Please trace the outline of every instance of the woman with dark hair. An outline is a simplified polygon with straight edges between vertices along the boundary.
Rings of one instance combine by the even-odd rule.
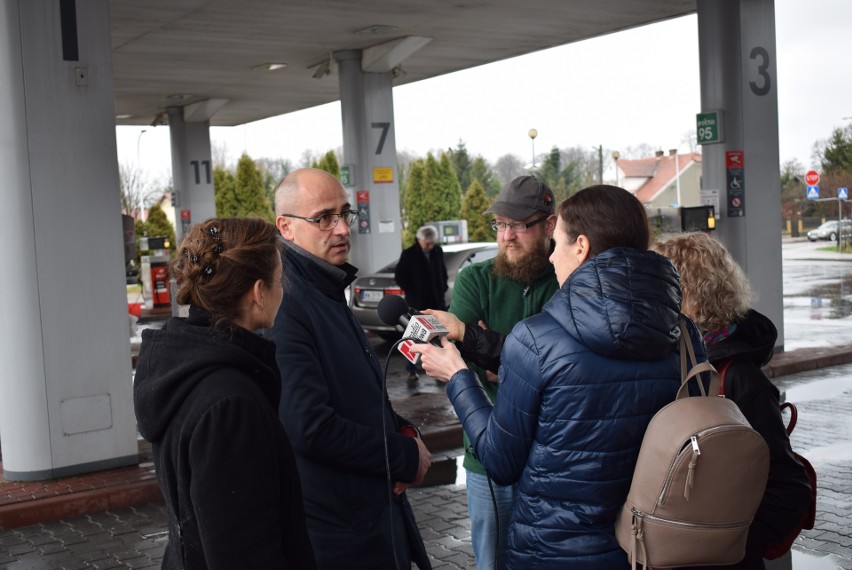
[[[669,258],[680,273],[683,293],[682,312],[693,320],[703,334],[710,362],[725,375],[724,388],[725,397],[735,402],[751,425],[765,439],[770,451],[770,470],[764,496],[749,530],[744,559],[738,564],[712,568],[743,570],[764,570],[763,555],[768,545],[783,542],[798,525],[811,500],[810,484],[805,469],[794,457],[779,408],[780,392],[760,369],[772,359],[777,329],[767,317],[750,308],[752,295],[748,281],[740,267],[721,243],[705,234],[698,232],[673,236],[655,245],[654,249]]]
[[[163,557],[162,568],[312,568],[316,566],[306,528],[302,495],[294,454],[277,414],[281,388],[274,344],[251,331],[272,326],[283,296],[280,241],[275,226],[258,218],[212,219],[194,226],[182,241],[171,271],[178,285],[177,302],[189,306],[188,318],[172,318],[159,330],[144,330],[134,384],[134,403],[140,434],[153,444],[155,471],[165,498],[168,520],[169,542]]]
[[[426,373],[448,382],[447,393],[489,476],[500,485],[518,484],[508,535],[507,568],[629,569],[628,557],[615,540],[614,523],[627,494],[645,429],[652,416],[674,398],[680,383],[678,322],[680,302],[678,276],[668,259],[648,250],[650,235],[644,207],[630,192],[613,186],[590,186],[560,204],[551,260],[561,287],[540,313],[519,323],[505,339],[499,365],[500,397],[493,407],[455,346],[445,341],[443,348],[417,344]],[[692,339],[698,353],[703,355],[698,337]]]

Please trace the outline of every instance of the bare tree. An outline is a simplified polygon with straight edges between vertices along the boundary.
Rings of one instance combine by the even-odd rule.
[[[647,143],[642,143],[635,145],[630,145],[621,151],[621,158],[635,160],[645,158],[650,158],[655,156],[656,149]]]
[[[226,143],[221,141],[211,141],[211,156],[213,165],[227,169],[231,169],[234,164],[229,164],[228,157],[228,147]]]
[[[501,185],[504,185],[515,178],[527,173],[524,167],[524,163],[517,155],[511,154],[506,154],[497,159],[492,170],[500,180]]]
[[[683,132],[681,136],[681,144],[688,147],[691,154],[697,152],[697,138],[696,133],[694,129]]]
[[[134,164],[125,162],[119,164],[119,169],[121,204],[123,213],[139,219],[143,211],[151,202],[157,193],[157,189],[152,188],[144,171]]]

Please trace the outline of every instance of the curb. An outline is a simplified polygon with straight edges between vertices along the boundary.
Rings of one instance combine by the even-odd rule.
[[[826,347],[824,348],[807,348],[776,354],[768,364],[762,368],[764,372],[769,378],[774,378],[812,370],[845,364],[852,362],[852,347]]]
[[[119,508],[138,506],[152,502],[163,502],[163,497],[156,479],[117,486],[87,491],[30,501],[25,501],[3,506],[0,510],[0,531],[51,521]]]

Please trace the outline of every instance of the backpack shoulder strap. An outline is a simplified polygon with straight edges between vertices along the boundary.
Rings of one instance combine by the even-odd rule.
[[[720,377],[719,395],[724,397],[725,380],[726,372],[734,360],[730,359],[723,362],[719,368],[717,369]]]
[[[679,344],[682,382],[676,398],[688,397],[688,382],[694,378],[701,396],[708,396],[717,393],[720,380],[716,369],[706,360],[698,363],[689,331],[689,327],[696,327],[682,315],[679,320],[680,339]],[[710,373],[710,379],[709,388],[706,392],[701,377],[701,373]]]

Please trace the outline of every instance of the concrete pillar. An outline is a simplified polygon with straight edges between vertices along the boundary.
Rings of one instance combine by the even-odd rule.
[[[116,146],[108,0],[0,0],[0,170],[4,177],[3,206],[0,210],[0,423],[4,476],[8,480],[40,480],[136,463],[138,449],[132,401],[131,364]]]
[[[781,234],[779,225],[780,197],[775,21],[773,0],[698,0],[699,47],[702,112],[722,111],[723,142],[703,145],[703,188],[719,190],[721,214],[716,234],[744,269],[756,294],[755,308],[771,319],[779,331],[778,349],[783,350],[784,337],[781,250]]]
[[[178,245],[182,240],[183,236],[192,224],[202,222],[216,215],[209,127],[209,118],[205,117],[193,122],[186,120],[186,107],[169,107],[168,109],[172,162],[176,234]]]
[[[333,54],[339,69],[344,155],[343,166],[348,169],[348,181],[344,180],[353,208],[360,212],[360,217],[352,231],[352,247],[349,260],[363,274],[375,271],[398,257],[401,251],[401,218],[399,192],[399,177],[396,151],[392,88],[392,72],[362,72],[362,50],[347,50]]]

